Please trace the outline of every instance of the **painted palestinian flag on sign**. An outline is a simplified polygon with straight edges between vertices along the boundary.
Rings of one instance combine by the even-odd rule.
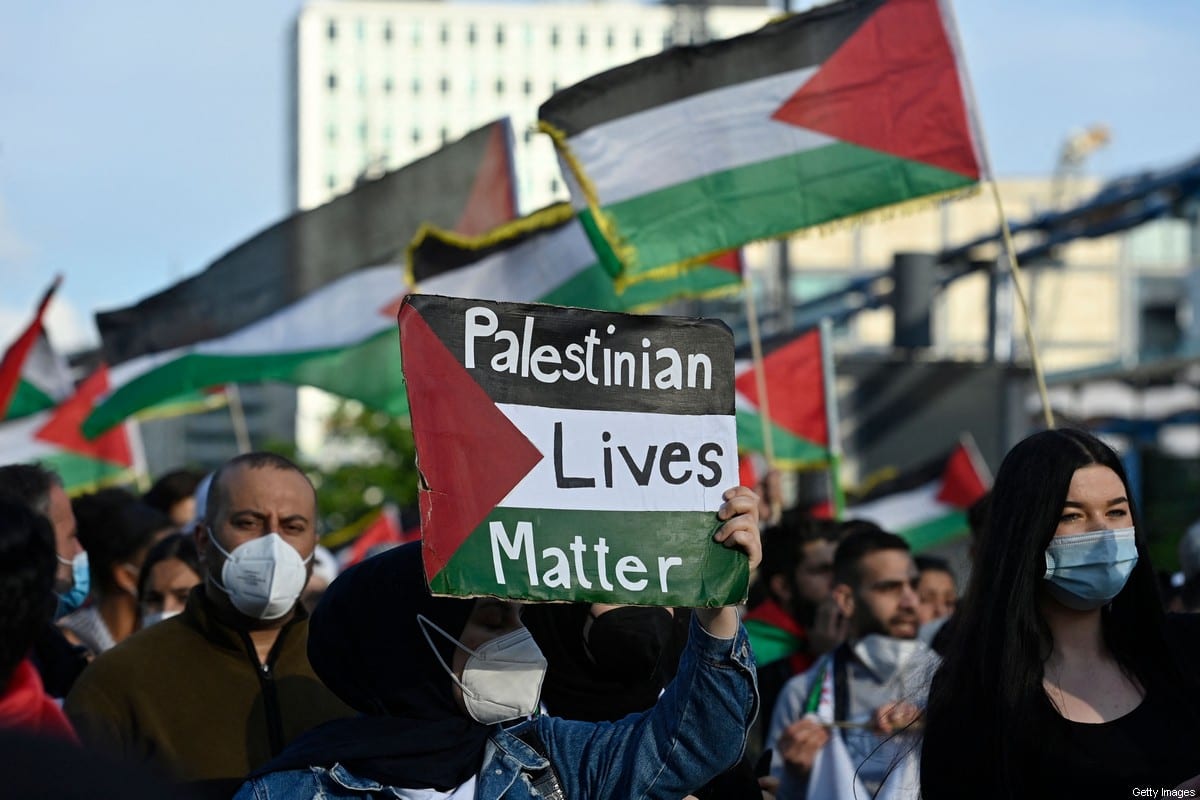
[[[554,137],[577,210],[623,284],[702,261],[709,254],[908,201],[967,190],[981,179],[982,165],[956,35],[944,0],[848,0],[812,9],[736,38],[670,50],[594,76],[552,96],[538,111],[542,128]]]
[[[777,464],[795,468],[825,464],[831,461],[831,416],[837,410],[830,407],[832,394],[827,384],[832,373],[819,328],[813,328],[783,342],[768,350],[762,359],[773,448]],[[737,360],[735,383],[736,391],[738,442],[743,451],[766,452],[762,419],[763,409],[753,362],[749,358]]]
[[[934,547],[968,533],[967,510],[986,493],[991,484],[991,476],[971,436],[965,433],[961,440],[949,453],[879,484],[857,498],[851,497],[846,513],[848,517],[869,520],[905,538],[916,553]]]
[[[618,293],[610,274],[600,265],[591,242],[568,203],[553,205],[475,238],[427,226],[419,233],[409,250],[410,282],[424,292],[517,301],[533,301],[601,310],[643,312],[684,297],[711,297],[735,292],[741,289],[743,267],[739,251],[728,252],[685,273],[665,279],[642,282]]]
[[[489,124],[422,159],[364,184],[316,209],[297,213],[251,238],[214,262],[206,270],[130,307],[96,315],[106,357],[112,368],[113,391],[86,422],[85,431],[92,436],[148,407],[195,390],[227,383],[274,381],[317,387],[391,413],[404,413],[402,377],[396,357],[395,320],[401,298],[408,291],[402,265],[405,251],[423,223],[477,235],[513,218],[516,213],[509,120]]]
[[[743,600],[749,580],[746,557],[711,541],[723,492],[738,482],[732,377],[732,334],[717,321],[617,314],[551,306],[411,295],[399,314],[401,346],[422,484],[420,494],[424,562],[431,589],[438,594],[674,606],[723,606]]]

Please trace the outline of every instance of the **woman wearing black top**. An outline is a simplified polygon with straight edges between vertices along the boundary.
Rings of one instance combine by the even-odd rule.
[[[1124,471],[1115,453],[1091,434],[1065,429],[1040,432],[1017,444],[1004,459],[995,481],[987,529],[959,621],[930,691],[921,767],[924,800],[947,798],[1106,797],[1170,797],[1162,792],[1200,774],[1200,686],[1189,650],[1196,639],[1191,618],[1165,619],[1142,531],[1135,531],[1134,511]]]

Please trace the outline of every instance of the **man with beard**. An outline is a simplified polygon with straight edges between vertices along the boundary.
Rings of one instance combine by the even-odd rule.
[[[763,533],[763,559],[758,572],[757,591],[765,598],[753,606],[743,621],[758,665],[758,680],[763,712],[756,727],[765,726],[783,685],[794,676],[808,670],[819,656],[841,643],[845,635],[845,624],[831,598],[834,553],[839,535],[839,523],[810,517],[798,511],[788,510],[779,524]],[[753,740],[761,748],[763,731],[759,730]]]
[[[783,687],[772,717],[766,744],[773,750],[771,772],[779,781],[778,800],[805,798],[846,798],[875,796],[886,780],[891,797],[917,796],[915,765],[916,737],[909,726],[918,715],[928,685],[929,649],[917,639],[918,624],[917,572],[907,542],[889,532],[867,529],[850,534],[837,546],[833,566],[833,601],[848,621],[847,640]]]

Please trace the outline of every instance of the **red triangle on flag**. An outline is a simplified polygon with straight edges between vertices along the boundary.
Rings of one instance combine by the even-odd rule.
[[[825,134],[853,144],[938,167],[976,179],[981,175],[966,111],[956,59],[937,0],[888,0],[823,63],[814,75],[772,115],[774,119]]]
[[[515,192],[511,159],[511,148],[507,135],[507,126],[502,123],[494,123],[464,209],[454,229],[458,233],[468,236],[479,236],[502,224],[516,218]]]
[[[710,259],[707,263],[713,266],[727,271],[735,275],[742,276],[744,271],[744,262],[741,249],[738,248],[726,251]]]
[[[380,308],[377,313],[390,319],[397,319],[401,307],[404,299],[408,294],[407,290]]]
[[[50,303],[62,280],[61,275],[56,277],[40,301],[33,320],[18,338],[4,353],[0,360],[0,420],[6,415],[17,389],[25,363],[37,341],[43,334],[43,319]]]
[[[56,407],[51,417],[35,434],[35,438],[80,455],[113,463],[129,468],[133,466],[132,452],[124,424],[116,426],[94,439],[85,438],[81,429],[82,423],[90,414],[99,399],[109,388],[107,365],[102,365],[79,385],[75,394]]]
[[[962,509],[967,509],[983,496],[988,490],[983,476],[979,473],[968,449],[960,443],[949,456],[942,478],[942,485],[937,495],[937,501]]]
[[[404,305],[399,316],[400,338],[414,437],[419,455],[419,469],[424,483],[419,496],[422,522],[423,554],[427,576],[431,578],[444,568],[456,551],[504,497],[542,460],[544,456],[502,412],[455,358],[412,305]],[[461,493],[449,493],[450,487],[462,487]]]
[[[829,446],[828,420],[825,399],[824,374],[819,329],[813,329],[767,355],[763,360],[767,397],[771,421],[795,435],[825,447]],[[735,390],[756,405],[761,406],[755,373],[752,367],[735,378]]]

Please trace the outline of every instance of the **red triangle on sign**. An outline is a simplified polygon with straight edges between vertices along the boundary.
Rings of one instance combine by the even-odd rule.
[[[829,445],[828,421],[825,400],[824,377],[819,329],[813,329],[766,356],[763,360],[767,397],[771,422],[784,428],[793,434],[825,447]],[[752,367],[734,378],[736,391],[761,408],[756,377]]]
[[[98,400],[109,388],[107,365],[102,365],[82,382],[72,396],[56,407],[51,417],[35,434],[35,438],[80,455],[121,465],[127,468],[133,467],[132,452],[124,425],[118,425],[94,439],[85,438],[81,429],[82,423],[91,413]]]
[[[967,448],[960,443],[952,452],[947,461],[942,480],[942,485],[937,495],[937,501],[962,509],[967,509],[983,496],[988,491],[984,479],[979,473]]]
[[[504,223],[512,220],[516,215],[516,209],[511,150],[507,135],[507,126],[501,122],[492,126],[487,143],[466,203],[454,230],[458,233],[468,236],[479,236]]]
[[[424,561],[428,579],[440,572],[457,550],[504,497],[545,457],[503,413],[456,359],[412,305],[404,305],[399,315],[400,339],[413,429],[423,484],[420,493]]]
[[[888,0],[823,63],[814,75],[772,115],[774,119],[825,134],[853,144],[938,167],[978,180],[980,173],[955,58],[937,0]]]

